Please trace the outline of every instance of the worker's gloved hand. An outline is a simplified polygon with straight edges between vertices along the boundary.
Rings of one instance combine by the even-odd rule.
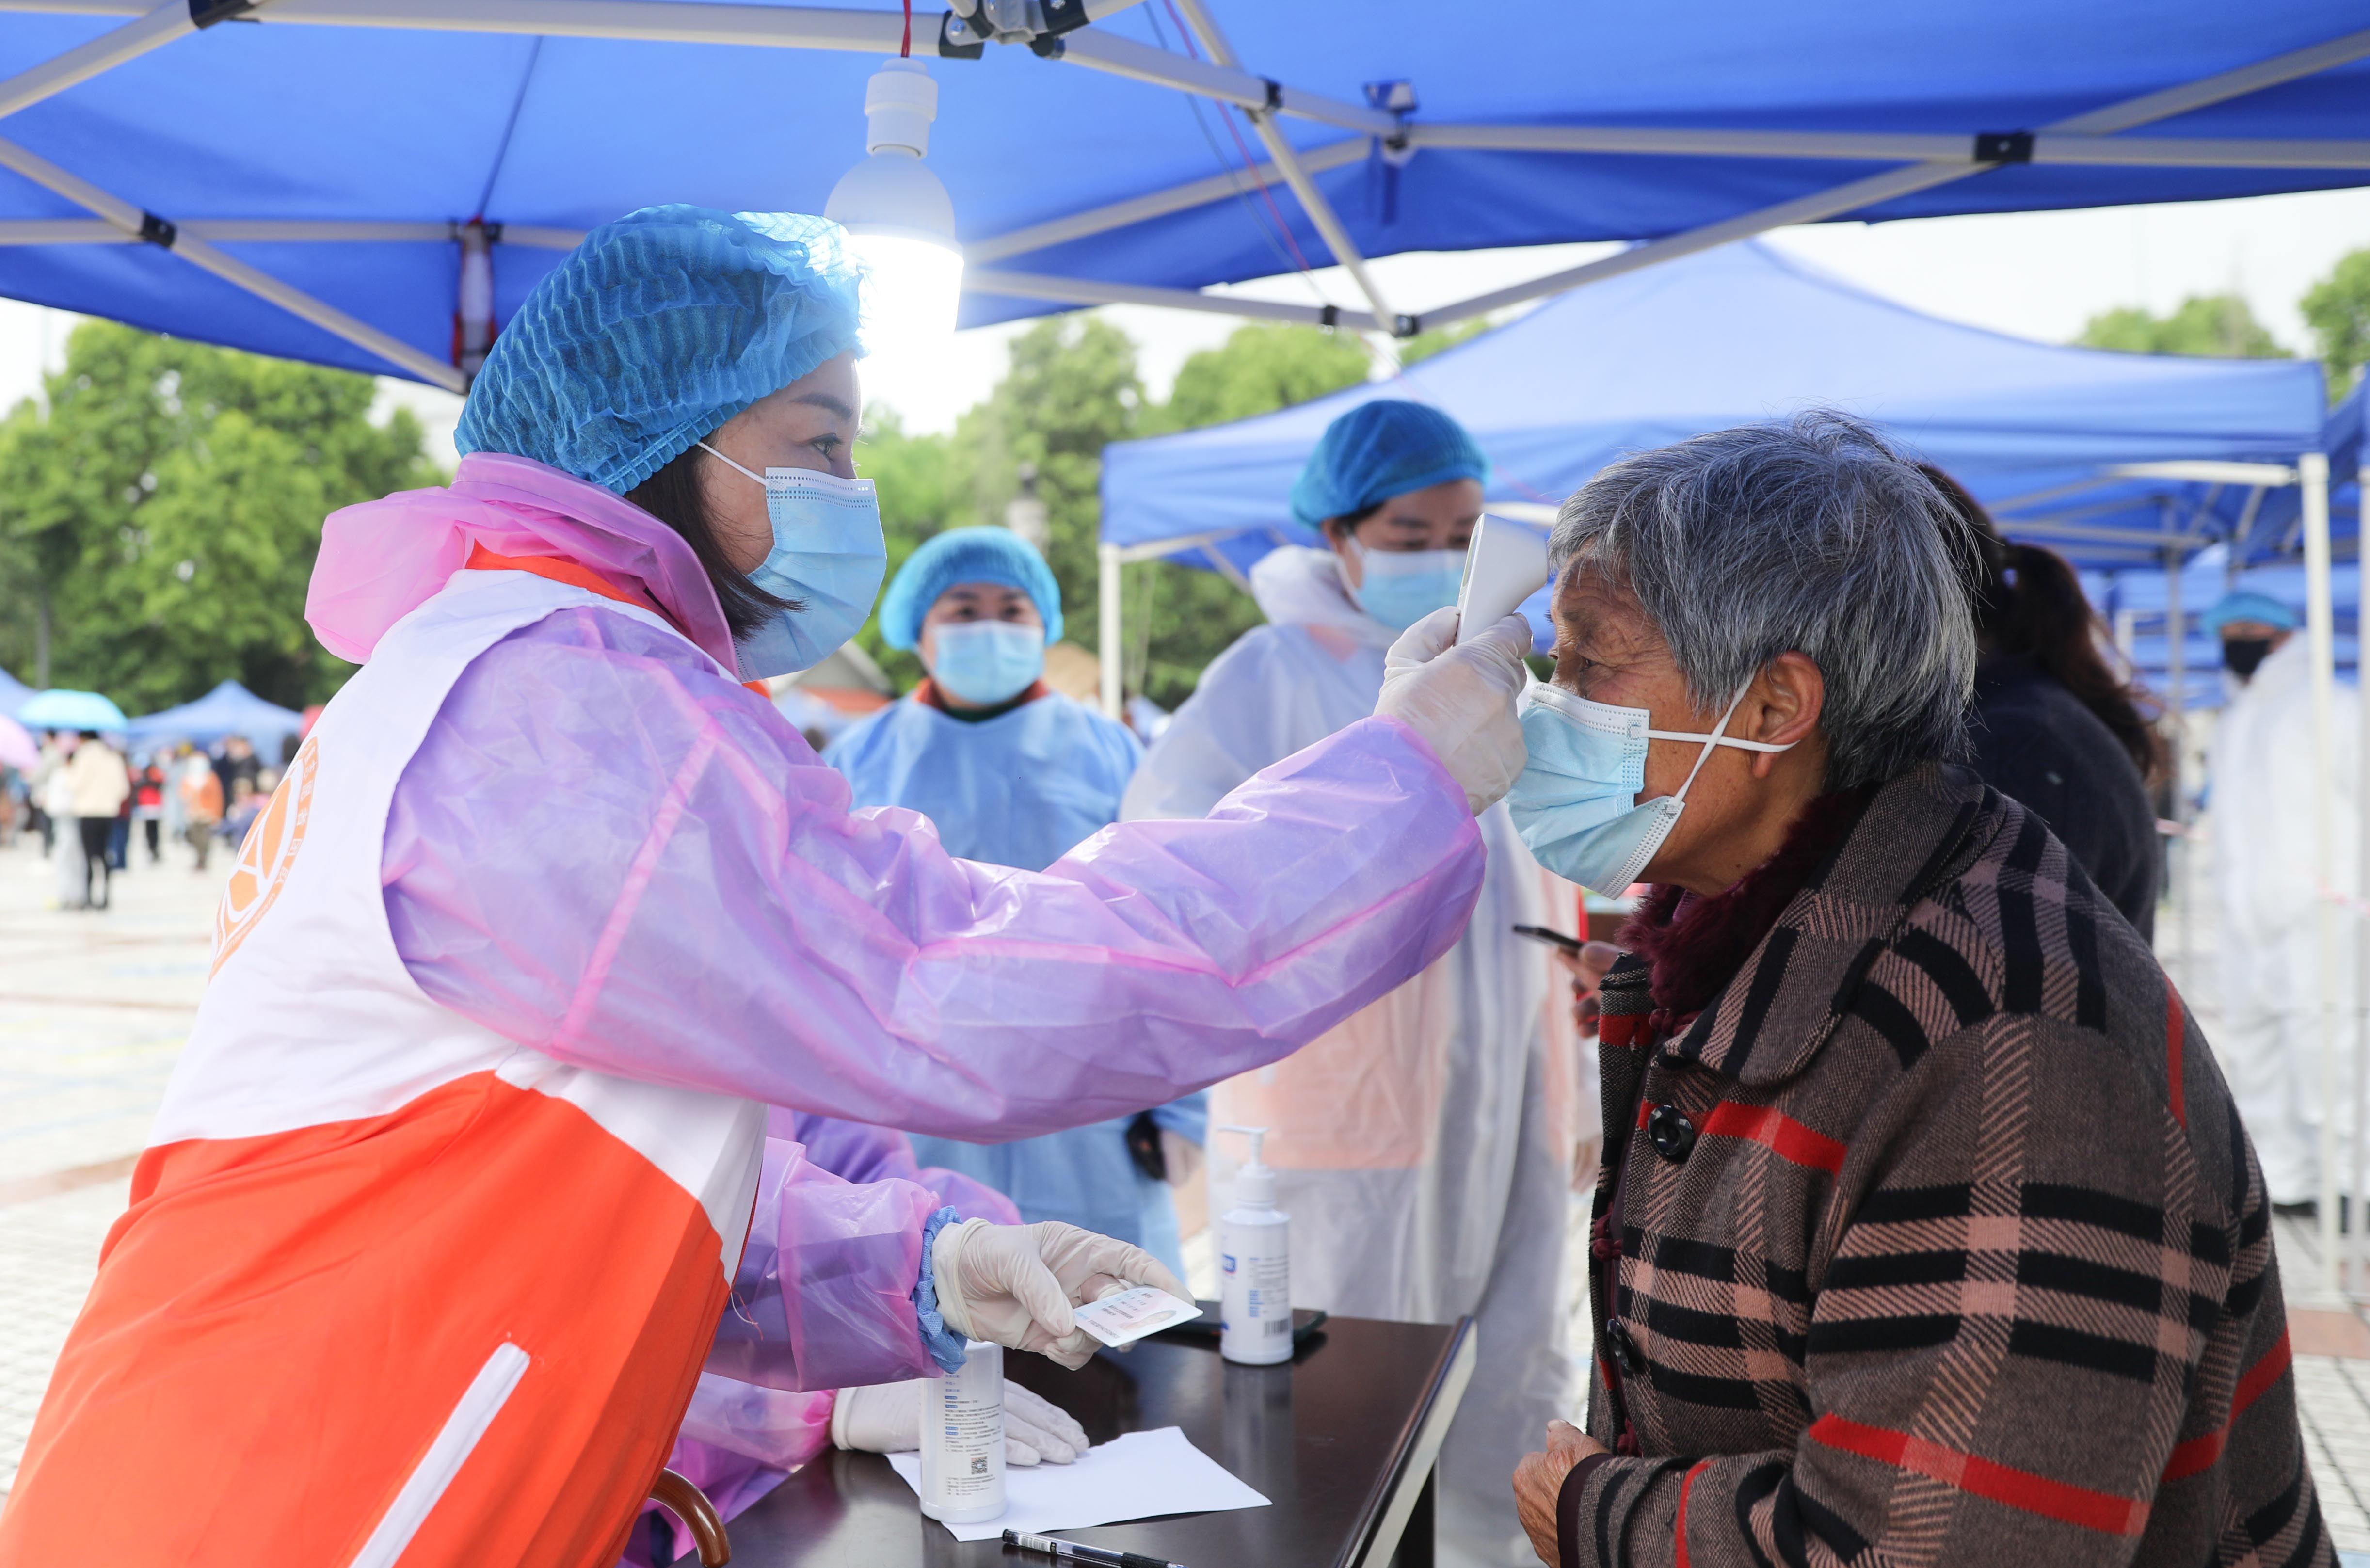
[[[1520,614],[1511,615],[1468,642],[1454,646],[1459,619],[1454,607],[1434,611],[1404,632],[1386,651],[1384,683],[1374,713],[1400,721],[1417,732],[1463,789],[1476,816],[1503,797],[1526,763],[1527,754],[1514,704],[1529,677],[1523,661],[1533,646],[1530,624]]]
[[[1188,1288],[1151,1254],[1128,1243],[1055,1221],[1010,1228],[975,1219],[940,1228],[933,1244],[932,1264],[939,1310],[951,1332],[1045,1355],[1066,1367],[1082,1366],[1100,1343],[1076,1325],[1071,1309],[1139,1285],[1151,1285],[1190,1300]]]
[[[830,1437],[836,1447],[882,1453],[908,1451],[919,1448],[922,1412],[929,1384],[926,1379],[839,1389],[833,1409]],[[1027,1389],[1007,1381],[1003,1391],[1007,1463],[1013,1466],[1071,1463],[1090,1447],[1083,1428],[1067,1412]]]

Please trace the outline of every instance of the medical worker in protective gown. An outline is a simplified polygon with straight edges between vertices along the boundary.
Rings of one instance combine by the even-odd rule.
[[[927,539],[900,569],[880,602],[880,628],[889,646],[916,651],[929,675],[912,694],[855,725],[825,750],[824,760],[846,776],[857,806],[906,806],[929,817],[947,850],[964,859],[1039,871],[1118,817],[1122,793],[1143,754],[1131,731],[1041,683],[1046,647],[1062,636],[1061,593],[1050,568],[1031,546],[1007,527],[958,528]],[[1205,1096],[1199,1095],[1040,1137],[993,1146],[917,1135],[915,1154],[926,1164],[963,1173],[1010,1197],[1026,1221],[1062,1220],[1141,1246],[1181,1274],[1178,1221],[1168,1177],[1196,1173],[1206,1124]]]
[[[1559,1313],[1566,1216],[1579,1137],[1593,1137],[1593,1084],[1574,1094],[1580,1062],[1565,986],[1551,985],[1547,950],[1510,931],[1514,923],[1573,926],[1577,894],[1536,866],[1501,808],[1479,817],[1489,864],[1478,905],[1462,941],[1419,977],[1341,1022],[1299,1054],[1225,1082],[1213,1091],[1214,1122],[1270,1127],[1265,1147],[1293,1226],[1292,1293],[1295,1305],[1381,1319],[1441,1322],[1478,1314],[1479,1364],[1442,1457],[1441,1547],[1464,1562],[1528,1562],[1507,1478],[1543,1423],[1570,1409]],[[1330,548],[1279,548],[1252,568],[1251,587],[1266,619],[1216,659],[1147,755],[1127,794],[1123,820],[1196,817],[1273,762],[1359,725],[1386,683],[1386,651],[1404,629],[1456,600],[1464,548],[1480,514],[1487,460],[1448,414],[1409,400],[1363,403],[1329,426],[1290,494],[1294,517],[1325,536]],[[1241,1150],[1219,1134],[1211,1144],[1213,1210],[1225,1208]]]
[[[2266,594],[2247,590],[2227,594],[2206,614],[2203,625],[2221,640],[2229,699],[2216,722],[2211,745],[2210,846],[2219,905],[2223,1025],[2215,1041],[2238,1109],[2253,1140],[2274,1207],[2298,1216],[2316,1210],[2320,1182],[2319,1136],[2323,1108],[2318,920],[2318,902],[2327,890],[2351,896],[2358,880],[2358,710],[2349,697],[2331,707],[2336,850],[2333,864],[2322,864],[2316,836],[2310,650],[2295,610]],[[2337,971],[2340,1017],[2351,1016],[2356,977],[2349,961]],[[2339,1172],[2352,1169],[2341,1115]],[[2352,1103],[2349,1070],[2338,1102]]]
[[[90,1294],[59,1361],[0,1522],[0,1562],[604,1565],[616,1561],[703,1369],[755,1388],[820,1391],[900,1382],[959,1362],[967,1334],[1079,1363],[1092,1348],[1070,1312],[1120,1280],[1169,1278],[1147,1253],[1073,1228],[967,1221],[911,1179],[845,1182],[766,1129],[766,1107],[976,1138],[1034,1136],[1165,1101],[1285,1055],[1430,963],[1463,928],[1482,870],[1474,820],[1521,767],[1512,625],[1444,653],[1447,628],[1411,640],[1375,717],[1247,783],[1205,820],[1105,831],[1041,874],[957,860],[913,812],[850,812],[846,785],[744,681],[818,661],[861,622],[883,570],[878,510],[848,461],[857,414],[856,279],[836,228],[817,219],[663,207],[598,228],[534,289],[504,329],[463,412],[454,482],[344,510],[328,522],[306,613],[328,650],[362,666],[327,709],[243,847],[217,917],[211,978]]]

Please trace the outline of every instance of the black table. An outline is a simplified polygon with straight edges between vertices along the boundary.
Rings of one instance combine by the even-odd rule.
[[[1444,1327],[1333,1317],[1290,1364],[1258,1368],[1224,1363],[1214,1343],[1154,1336],[1123,1355],[1106,1351],[1075,1373],[1036,1356],[1007,1354],[1007,1376],[1070,1410],[1097,1443],[1128,1431],[1179,1426],[1195,1446],[1272,1501],[1270,1507],[1183,1516],[1061,1533],[1068,1538],[1198,1567],[1431,1568],[1433,1461],[1472,1373],[1477,1345],[1470,1319]],[[886,1568],[997,1564],[999,1568],[1052,1568],[1051,1561],[990,1541],[962,1543],[920,1514],[915,1493],[880,1455],[829,1450],[729,1525],[735,1568]]]

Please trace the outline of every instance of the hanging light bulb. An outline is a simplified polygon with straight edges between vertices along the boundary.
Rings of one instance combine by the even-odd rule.
[[[888,60],[867,84],[868,156],[841,178],[826,202],[823,214],[846,228],[852,248],[870,270],[863,306],[866,344],[873,352],[898,355],[942,346],[954,329],[963,267],[949,199],[942,183],[924,163],[938,88],[920,60],[900,58]]]

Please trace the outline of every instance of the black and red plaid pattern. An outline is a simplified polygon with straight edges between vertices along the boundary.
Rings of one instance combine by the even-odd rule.
[[[1608,1127],[1620,1127],[1598,1188],[1599,1333],[1589,1429],[1617,1453],[1578,1477],[1563,1500],[1565,1563],[1747,1565],[2330,1564],[2334,1560],[2303,1458],[2265,1191],[2214,1059],[2151,955],[2034,816],[1958,770],[1931,768],[1889,784],[1708,1007],[1688,1020],[1654,1014],[1644,964],[1624,961],[1605,986],[1603,1071]]]

